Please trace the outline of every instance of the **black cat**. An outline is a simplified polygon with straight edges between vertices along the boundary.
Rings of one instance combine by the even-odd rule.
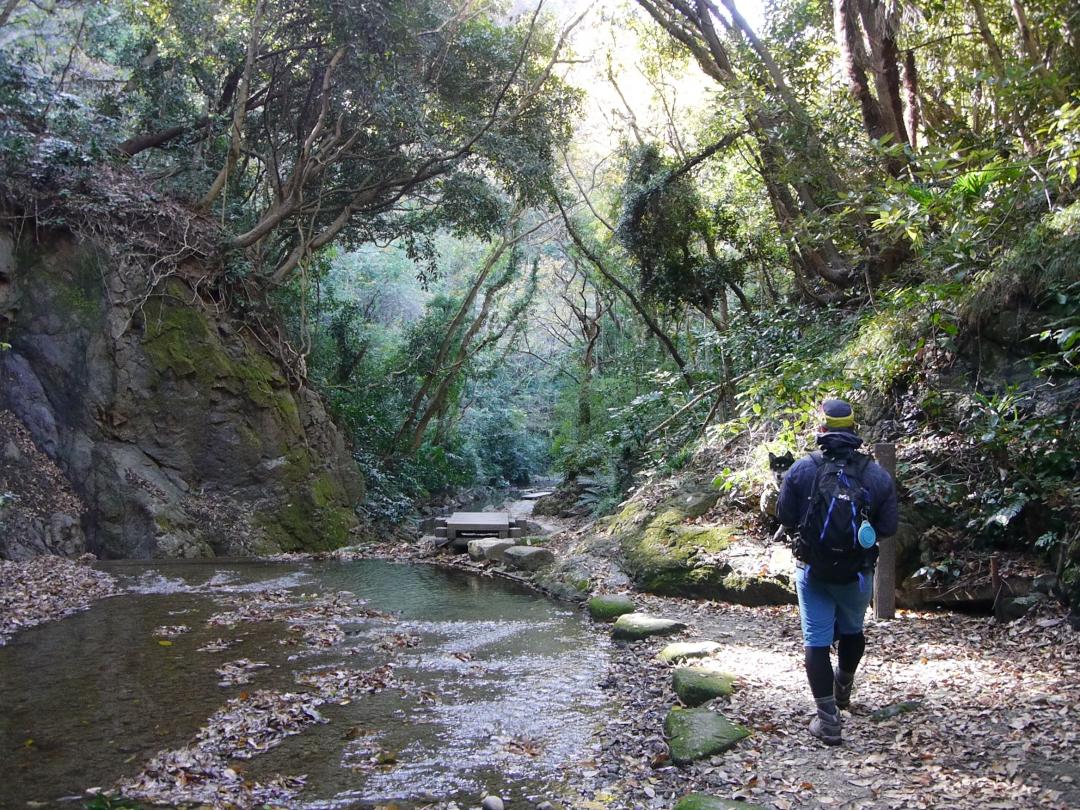
[[[760,511],[769,519],[775,519],[779,488],[785,473],[794,463],[795,459],[791,451],[787,451],[783,454],[778,456],[769,451],[769,468],[773,476],[773,480],[766,484],[761,496],[759,504]]]

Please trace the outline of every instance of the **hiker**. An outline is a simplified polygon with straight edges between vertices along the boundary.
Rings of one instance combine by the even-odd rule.
[[[817,712],[810,724],[810,733],[830,746],[842,743],[840,710],[848,708],[855,674],[865,648],[864,615],[873,591],[873,574],[878,552],[876,538],[894,535],[898,526],[897,490],[890,474],[858,450],[863,442],[856,432],[852,406],[840,399],[827,399],[821,406],[823,420],[815,440],[820,450],[800,459],[785,474],[778,497],[777,518],[795,540],[796,585],[805,651],[805,667]],[[838,642],[838,665],[834,672],[829,653],[835,637]]]

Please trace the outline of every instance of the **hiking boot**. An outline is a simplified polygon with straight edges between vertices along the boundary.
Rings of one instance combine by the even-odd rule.
[[[817,715],[810,721],[809,728],[811,735],[821,740],[828,745],[839,745],[842,741],[842,723],[834,698],[820,698],[817,702]]]
[[[833,695],[835,700],[836,708],[843,710],[849,708],[853,686],[854,676],[837,669],[834,672]]]

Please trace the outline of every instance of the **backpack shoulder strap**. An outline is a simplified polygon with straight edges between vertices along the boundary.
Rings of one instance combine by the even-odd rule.
[[[816,451],[809,454],[809,458],[814,462],[814,473],[810,481],[810,490],[804,506],[804,510],[799,525],[800,529],[804,527],[808,521],[813,510],[813,505],[819,492],[819,479],[821,475],[821,468],[826,463],[823,455],[820,451]]]

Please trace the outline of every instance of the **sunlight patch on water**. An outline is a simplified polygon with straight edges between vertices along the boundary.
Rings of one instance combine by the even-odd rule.
[[[168,595],[186,593],[192,594],[209,593],[249,593],[292,589],[311,582],[312,578],[306,571],[296,571],[266,579],[247,582],[241,581],[239,576],[235,571],[219,570],[204,582],[194,584],[184,578],[169,576],[157,570],[147,570],[134,577],[119,576],[122,587],[128,593],[143,595]]]
[[[531,621],[499,621],[409,622],[401,625],[404,630],[448,639],[439,644],[439,649],[447,656],[462,655],[471,655],[513,639],[523,633],[533,633],[556,628],[558,623],[552,621],[532,622]]]
[[[361,789],[346,791],[327,803],[307,805],[312,808],[348,806],[350,801],[378,801],[390,798],[414,798],[468,794],[477,795],[491,786],[487,783],[493,769],[510,782],[557,776],[561,767],[580,758],[591,742],[597,712],[604,704],[605,697],[594,688],[605,672],[606,660],[594,650],[570,650],[558,655],[518,655],[504,659],[469,662],[470,671],[452,688],[442,687],[438,702],[413,710],[408,722],[433,729],[426,738],[416,739],[399,753],[396,768],[371,773]],[[343,767],[350,767],[350,753],[346,751],[342,761]]]

